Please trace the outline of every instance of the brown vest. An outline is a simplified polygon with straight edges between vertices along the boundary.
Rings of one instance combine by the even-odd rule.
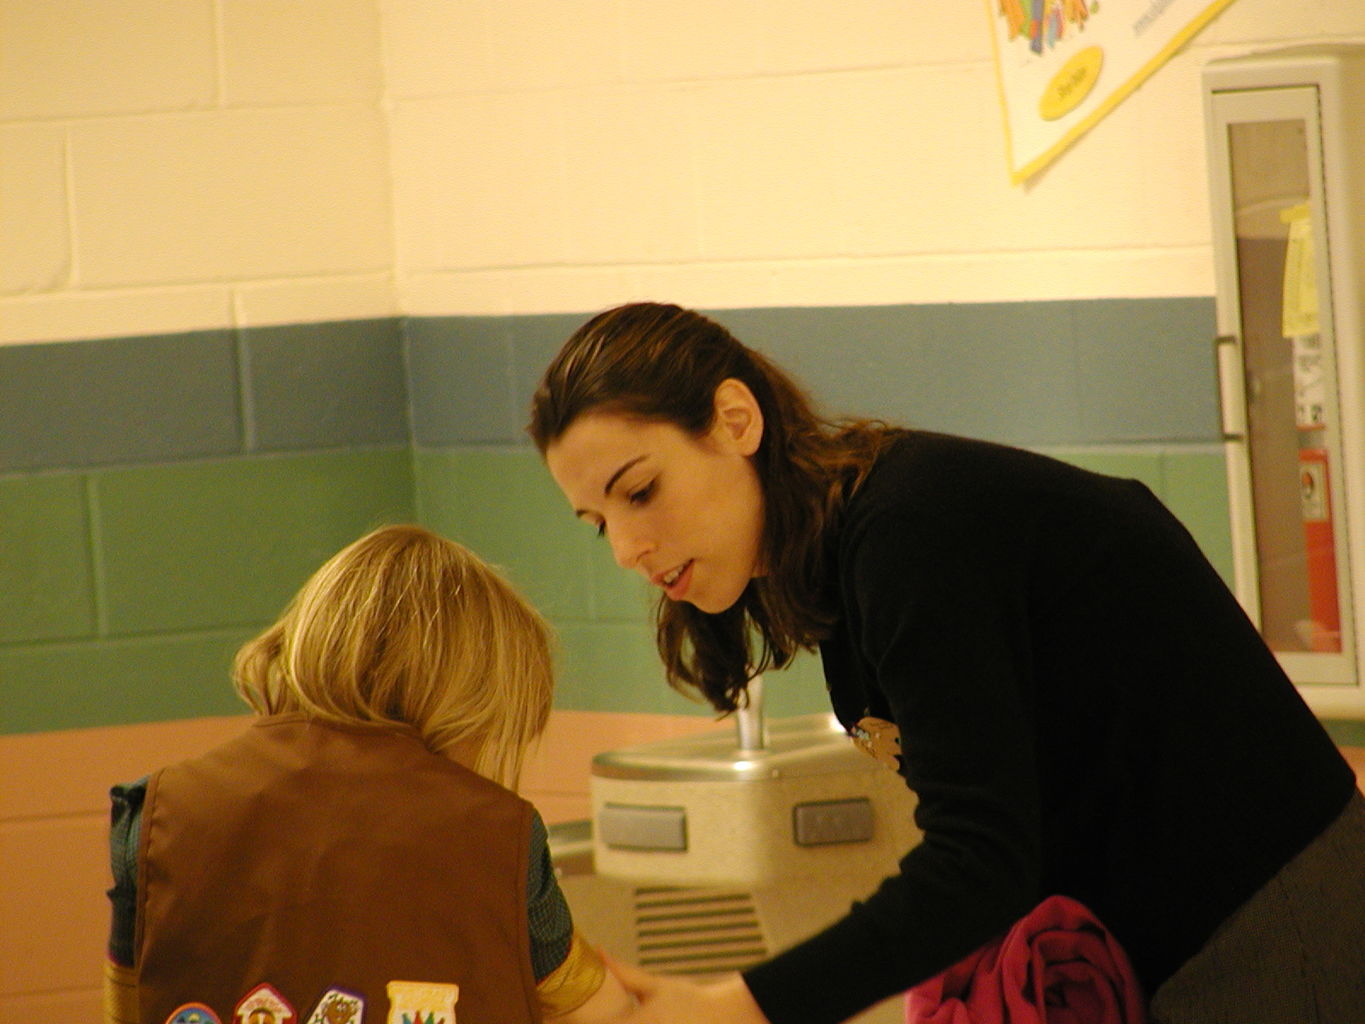
[[[426,749],[414,729],[338,728],[306,721],[300,714],[259,718],[245,734],[203,755],[160,771],[149,782],[141,826],[136,953],[141,1024],[164,1024],[180,1006],[203,1003],[229,1024],[242,998],[267,983],[293,1007],[297,1024],[306,1024],[330,989],[364,998],[364,1024],[387,1024],[390,981],[458,984],[457,1024],[540,1022],[527,923],[527,867],[530,839],[531,805],[499,786]]]

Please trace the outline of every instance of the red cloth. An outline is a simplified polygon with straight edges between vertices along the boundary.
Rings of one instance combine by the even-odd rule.
[[[1064,896],[1050,896],[1010,929],[1001,940],[982,948],[954,966],[908,991],[906,998],[906,1024],[1144,1024],[1146,1002],[1124,950],[1085,905]]]

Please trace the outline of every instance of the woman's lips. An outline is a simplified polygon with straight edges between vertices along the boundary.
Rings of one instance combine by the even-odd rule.
[[[681,566],[655,577],[655,582],[662,588],[669,599],[675,601],[682,600],[690,584],[692,573],[693,562],[689,560]]]

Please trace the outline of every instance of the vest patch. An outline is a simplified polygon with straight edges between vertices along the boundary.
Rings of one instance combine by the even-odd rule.
[[[177,1008],[167,1019],[165,1024],[221,1024],[221,1020],[213,1010],[203,1004],[195,1003],[190,1003]]]
[[[455,1005],[458,999],[459,990],[457,985],[435,983],[400,981],[390,981],[387,986],[390,1008],[387,1024],[455,1024]]]
[[[849,732],[856,747],[887,767],[898,771],[902,766],[902,752],[900,732],[895,723],[869,716],[861,719]]]
[[[358,995],[341,989],[334,988],[327,991],[317,1005],[308,1019],[307,1024],[362,1024],[364,1013],[364,999]]]
[[[234,1024],[296,1024],[297,1019],[294,1009],[271,985],[263,983],[250,991],[238,1004],[234,1012]]]

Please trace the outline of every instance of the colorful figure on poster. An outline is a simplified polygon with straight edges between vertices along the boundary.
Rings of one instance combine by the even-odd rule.
[[[1040,55],[1076,31],[1082,30],[1091,15],[1100,9],[1098,0],[999,0],[999,13],[1006,21],[1008,39],[1027,38],[1031,51]]]

